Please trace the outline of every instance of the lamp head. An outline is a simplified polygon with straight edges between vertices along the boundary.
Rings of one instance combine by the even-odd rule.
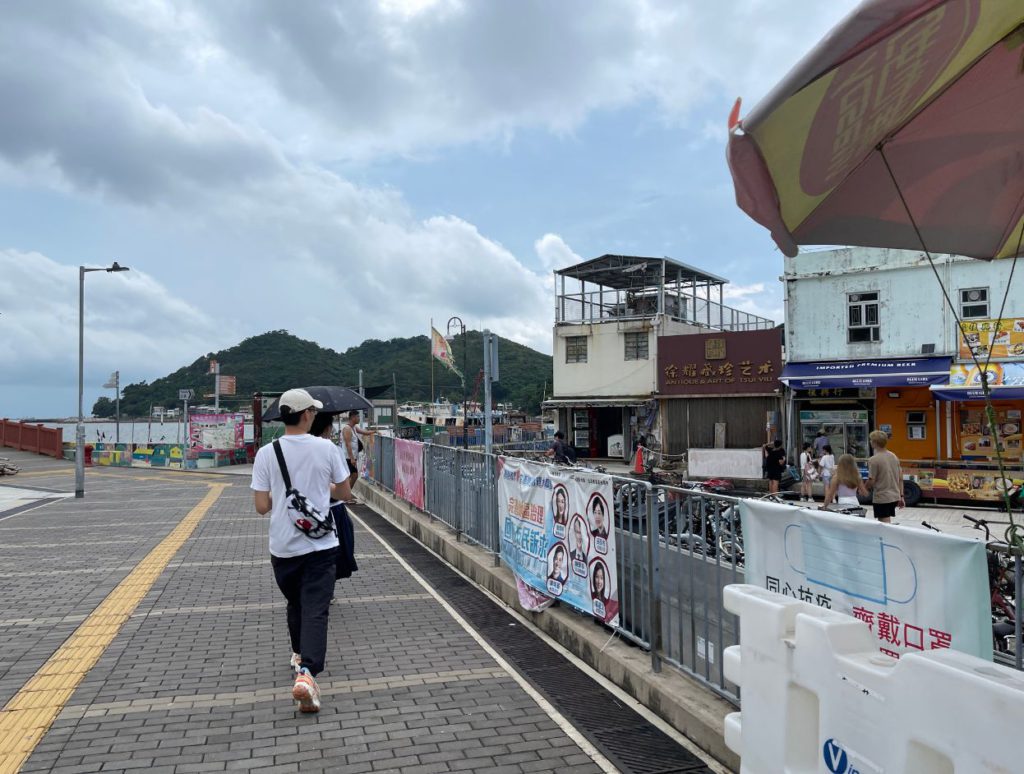
[[[119,263],[115,261],[110,267],[105,270],[109,273],[112,272],[119,272],[128,271],[131,269],[128,267],[122,267]]]

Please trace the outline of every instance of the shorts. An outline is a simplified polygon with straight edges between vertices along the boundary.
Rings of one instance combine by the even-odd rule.
[[[892,502],[888,503],[873,503],[873,514],[876,519],[885,518],[890,518],[895,516],[898,502]]]
[[[775,481],[781,481],[783,474],[781,471],[776,472],[774,471],[769,471],[766,476],[768,480]]]

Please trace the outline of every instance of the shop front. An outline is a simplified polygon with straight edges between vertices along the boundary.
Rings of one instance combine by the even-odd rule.
[[[637,439],[649,431],[650,423],[654,421],[653,401],[639,397],[607,398],[580,398],[546,400],[542,408],[557,411],[557,425],[565,434],[567,442],[574,447],[579,457],[630,460],[633,447]]]
[[[791,430],[795,450],[805,442],[812,442],[820,431],[825,432],[836,456],[847,452],[862,460],[869,456],[868,433],[877,426],[885,429],[892,439],[901,438],[918,429],[907,430],[907,419],[934,423],[934,401],[929,392],[929,386],[946,381],[951,360],[947,357],[845,361],[791,362],[783,369],[781,381],[787,386],[793,424]],[[903,454],[912,448],[915,454],[925,450],[916,442],[912,447],[904,447]],[[906,406],[916,413],[903,410],[898,406]],[[935,457],[934,441],[930,457]]]
[[[1024,442],[1024,361],[991,362],[986,368],[995,422],[989,422],[981,380],[981,368],[970,363],[952,364],[948,383],[931,387],[932,396],[941,403],[944,423],[940,439],[947,465],[934,471],[924,467],[915,473],[921,478],[922,489],[930,489],[931,496],[971,501],[993,502],[1002,501],[1004,490],[1009,489],[1014,495],[1024,483],[1024,469],[1022,465],[1022,446]],[[996,450],[1001,452],[1005,475],[999,474]]]
[[[781,337],[778,329],[665,336],[658,338],[658,391],[660,396],[664,450],[669,455],[682,454],[693,448],[757,448],[779,433],[782,386],[778,378],[781,371]]]

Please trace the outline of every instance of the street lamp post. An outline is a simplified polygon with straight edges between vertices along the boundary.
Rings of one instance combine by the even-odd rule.
[[[83,498],[85,493],[84,489],[85,479],[84,462],[85,436],[83,402],[84,376],[84,282],[86,273],[98,271],[115,272],[129,271],[129,267],[122,267],[115,261],[109,268],[87,268],[83,266],[79,266],[79,359],[78,382],[78,418],[76,430],[75,485],[75,498]]]
[[[463,405],[463,447],[468,448],[467,434],[468,418],[468,391],[466,379],[467,355],[468,341],[466,335],[466,327],[462,320],[457,316],[453,316],[448,320],[447,327],[447,333],[450,338],[452,335],[453,323],[463,337],[463,367],[462,371]]]
[[[120,416],[119,407],[120,400],[119,377],[119,371],[115,371],[111,375],[110,379],[102,387],[115,390],[115,444],[119,444],[119,420]]]

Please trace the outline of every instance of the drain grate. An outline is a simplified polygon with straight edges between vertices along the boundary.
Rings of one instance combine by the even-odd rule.
[[[368,508],[356,505],[357,513],[413,567],[518,671],[587,737],[619,770],[628,774],[671,774],[711,772],[702,761],[639,715],[519,623],[507,612],[405,533]]]

